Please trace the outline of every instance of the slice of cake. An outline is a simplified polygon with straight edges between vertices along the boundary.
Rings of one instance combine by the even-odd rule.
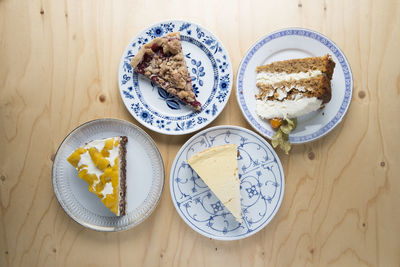
[[[240,182],[238,177],[237,146],[236,144],[227,144],[209,148],[200,152],[189,159],[187,161],[193,169],[201,178],[222,203],[232,214],[239,223],[242,223],[241,201],[240,188]]]
[[[87,182],[89,185],[88,189],[99,197],[104,205],[118,216],[126,215],[126,147],[128,139],[126,136],[118,136],[116,137],[92,141],[77,149],[66,159],[77,169],[79,177]]]
[[[193,88],[190,75],[187,68],[182,49],[179,32],[170,33],[163,37],[156,38],[141,47],[137,55],[132,58],[131,65],[137,73],[142,74],[172,95],[176,96],[183,102],[192,106],[195,110],[200,111],[201,109],[201,103],[197,101]]]
[[[265,119],[282,118],[282,119],[298,117],[319,109],[331,100],[331,81],[335,65],[330,55],[326,55],[321,57],[314,57],[281,61],[276,62],[266,65],[257,67],[256,85],[260,91],[256,96],[256,112],[260,117]]]

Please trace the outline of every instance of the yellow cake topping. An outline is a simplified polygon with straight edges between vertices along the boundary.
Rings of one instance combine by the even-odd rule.
[[[66,159],[78,170],[78,176],[87,182],[89,186],[88,189],[99,197],[102,201],[104,205],[117,215],[119,215],[119,164],[119,137],[93,141],[84,146],[77,149]]]

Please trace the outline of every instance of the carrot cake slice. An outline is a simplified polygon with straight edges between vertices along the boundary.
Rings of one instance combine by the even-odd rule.
[[[126,147],[128,139],[126,136],[117,136],[115,137],[91,141],[83,146],[76,149],[67,159],[69,163],[77,169],[79,177],[87,182],[89,186],[88,189],[99,197],[104,205],[112,211],[116,216],[121,216],[126,214],[126,190],[127,186],[126,181]]]
[[[173,32],[175,33],[170,33],[163,37],[156,38],[141,47],[137,55],[132,58],[131,65],[135,72],[143,75],[155,83],[169,93],[175,96],[185,103],[191,106],[197,111],[201,111],[201,103],[197,100],[194,92],[190,75],[187,68],[182,49],[179,32]]]
[[[256,112],[262,119],[269,119],[280,118],[282,119],[298,117],[319,109],[331,100],[331,81],[335,65],[330,55],[326,55],[321,57],[312,57],[274,62],[267,65],[257,67],[256,85],[260,91],[256,96]]]

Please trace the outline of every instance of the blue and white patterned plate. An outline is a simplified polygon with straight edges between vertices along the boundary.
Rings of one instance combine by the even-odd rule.
[[[332,100],[322,109],[298,118],[298,127],[290,134],[289,138],[291,143],[303,143],[315,140],[323,136],[332,130],[343,118],[351,102],[353,87],[353,82],[351,70],[349,64],[342,51],[328,38],[317,32],[300,28],[290,28],[274,32],[262,38],[255,43],[245,55],[238,69],[236,84],[236,93],[238,102],[243,114],[251,126],[261,134],[268,138],[272,137],[274,132],[268,121],[259,118],[255,111],[256,101],[254,96],[258,91],[256,84],[256,67],[262,65],[281,60],[314,56],[321,56],[329,53],[332,57],[336,64],[333,77],[331,82],[332,86]]]
[[[122,99],[129,112],[143,125],[150,129],[160,133],[175,135],[186,134],[201,129],[213,121],[222,111],[228,100],[232,89],[233,77],[231,62],[228,53],[219,40],[209,31],[194,23],[182,21],[165,21],[154,25],[142,31],[129,44],[122,56],[119,68],[119,86]],[[176,98],[157,86],[145,77],[134,72],[129,64],[134,55],[136,55],[142,45],[157,37],[161,37],[169,32],[181,32],[182,48],[191,77],[197,100],[202,103],[202,112],[196,112],[190,107],[182,103]]]
[[[262,229],[272,220],[279,208],[283,198],[285,182],[283,170],[279,159],[275,152],[265,139],[247,129],[235,126],[215,126],[197,133],[184,144],[176,156],[171,169],[170,180],[170,190],[173,203],[180,216],[192,229],[207,237],[220,240],[235,240],[244,238],[254,234]],[[187,159],[206,148],[229,143],[237,144],[240,155],[238,159],[239,177],[241,184],[240,188],[242,199],[243,224],[239,224],[208,187],[187,163]]]

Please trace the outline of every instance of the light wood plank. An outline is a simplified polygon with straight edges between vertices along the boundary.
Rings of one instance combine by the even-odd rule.
[[[394,0],[336,1],[209,1],[55,1],[43,0],[24,1],[0,0],[0,146],[3,150],[0,159],[0,266],[398,266],[400,262],[400,166],[400,129],[397,116],[400,112],[400,3]],[[53,193],[51,178],[52,157],[66,134],[83,122],[102,117],[121,118],[138,125],[125,108],[118,93],[117,74],[121,54],[132,37],[149,24],[172,18],[183,19],[199,23],[215,33],[228,49],[235,72],[248,48],[259,38],[274,30],[294,26],[309,28],[327,35],[344,51],[351,65],[355,83],[352,104],[343,122],[327,136],[313,143],[295,146],[289,157],[278,151],[286,173],[286,192],[280,211],[264,230],[244,240],[231,242],[214,241],[196,234],[180,219],[171,201],[169,189],[169,172],[177,151],[190,136],[165,136],[145,129],[155,140],[162,154],[166,170],[166,184],[159,206],[145,222],[133,229],[122,233],[101,233],[85,229],[71,220],[60,207]],[[241,114],[234,93],[224,111],[210,126],[230,124],[250,128]]]

